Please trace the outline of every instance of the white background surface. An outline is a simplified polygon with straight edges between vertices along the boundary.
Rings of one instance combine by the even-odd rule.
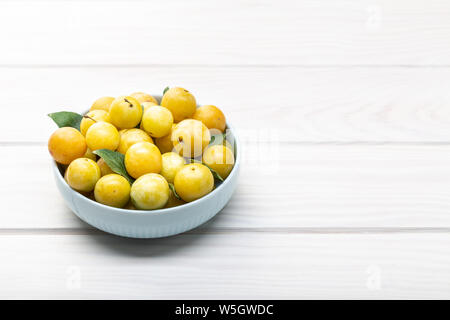
[[[0,129],[0,298],[322,298],[450,298],[450,5],[448,1],[407,0],[212,1],[0,1],[0,95],[2,118]],[[217,104],[239,129],[244,141],[244,163],[238,189],[228,206],[212,221],[189,233],[166,239],[138,241],[111,236],[91,228],[76,218],[64,204],[54,185],[46,143],[55,126],[45,114],[65,109],[82,112],[99,96],[128,94],[137,90],[160,94],[164,87],[177,85],[190,89],[202,104]]]

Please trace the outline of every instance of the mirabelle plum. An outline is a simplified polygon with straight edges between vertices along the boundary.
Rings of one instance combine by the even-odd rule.
[[[173,117],[170,111],[166,108],[159,106],[152,106],[145,111],[142,120],[142,124],[143,128],[149,135],[153,137],[158,138],[162,137],[170,133],[172,127],[173,121]]]
[[[96,155],[88,148],[87,149],[87,150],[84,156],[86,158],[88,158],[94,161],[98,160],[97,159]]]
[[[74,189],[81,192],[89,192],[93,190],[98,180],[100,179],[101,175],[100,169],[96,162],[90,159],[86,158],[78,158],[71,162],[71,163],[67,169],[66,178],[69,185]]]
[[[186,119],[177,124],[172,133],[171,139],[174,146],[176,150],[184,157],[192,157],[192,158],[200,156],[208,145],[211,139],[210,133],[207,127],[201,122],[197,120],[191,119]]]
[[[179,122],[187,118],[190,118],[194,113],[196,109],[196,101],[194,96],[187,90],[183,88],[178,87],[174,87],[167,90],[164,95],[161,101],[161,106],[165,107],[170,110],[173,116],[175,122]]]
[[[103,204],[113,207],[122,208],[129,202],[130,196],[131,187],[129,182],[125,178],[120,175],[116,174],[108,174],[99,179],[95,187],[94,193],[96,201]]]
[[[158,104],[158,101],[152,96],[148,94],[141,92],[134,92],[136,93],[132,93],[130,96],[134,98],[140,103],[150,102],[156,105]]]
[[[100,149],[108,149],[113,151],[116,150],[119,145],[120,139],[119,133],[116,128],[112,124],[105,122],[97,122],[92,125],[88,130],[86,134],[86,141],[89,148],[93,151]]]
[[[189,202],[193,201],[202,197],[212,191],[214,187],[214,179],[212,174],[210,170],[205,166],[201,164],[196,163],[186,165],[178,171],[175,177],[174,183],[175,189],[177,193],[184,201]]]
[[[97,162],[98,165],[101,171],[101,176],[105,176],[109,174],[113,174],[114,173],[111,169],[106,163],[103,158],[100,158]]]
[[[154,106],[158,105],[157,103],[151,102],[142,102],[141,105],[143,109],[144,114],[146,110],[151,107]]]
[[[128,129],[136,127],[142,119],[142,115],[143,111],[141,106],[139,102],[134,98],[129,96],[123,96],[115,99],[112,103],[109,112],[110,122],[115,126],[120,129]]]
[[[161,173],[160,173],[169,183],[173,183],[176,174],[185,164],[185,159],[176,153],[172,152],[170,152],[162,154],[162,166]]]
[[[153,144],[149,142],[138,142],[130,147],[127,151],[125,155],[125,164],[127,172],[134,178],[136,179],[147,173],[158,173],[161,171],[162,163],[162,159],[161,154],[158,148]]]
[[[93,104],[90,109],[90,111],[97,110],[103,110],[107,112],[108,112],[112,102],[113,102],[115,98],[106,96],[107,97],[102,97],[96,100]]]
[[[171,137],[173,131],[176,126],[176,124],[173,124],[171,130],[168,135],[164,136],[165,137],[157,138],[155,139],[155,143],[159,149],[160,149],[161,153],[165,153],[173,151],[174,147],[172,142]]]
[[[132,129],[128,129],[122,130],[120,131],[121,135],[119,146],[117,150],[119,152],[123,154],[126,154],[127,150],[133,145],[139,142],[148,142],[153,143],[153,141],[151,137],[144,131],[139,129],[134,128]]]
[[[169,198],[169,187],[167,181],[161,175],[154,173],[150,173],[142,176],[136,180],[133,184],[131,188],[131,198],[132,202],[137,209],[146,210],[150,210],[157,209],[161,208],[165,206]]]
[[[87,131],[94,123],[102,121],[107,122],[109,122],[109,115],[106,111],[102,110],[95,110],[88,112],[83,118],[80,125],[80,131],[85,137]]]
[[[234,157],[233,152],[229,148],[222,145],[215,145],[207,147],[203,154],[203,162],[215,171],[224,179],[229,175],[234,165]]]
[[[48,149],[51,155],[56,162],[67,165],[71,163],[74,160],[78,158],[84,157],[87,150],[87,146],[85,138],[79,131],[74,128],[70,127],[64,127],[56,130],[51,136],[48,142]]]
[[[224,133],[226,126],[226,121],[225,117],[223,113],[220,109],[213,105],[207,105],[197,108],[192,118],[198,120],[202,122],[210,129],[217,129]]]

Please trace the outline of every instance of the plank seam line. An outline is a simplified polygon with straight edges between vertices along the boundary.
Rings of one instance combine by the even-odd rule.
[[[330,228],[307,227],[265,228],[246,228],[223,227],[219,228],[202,228],[183,233],[187,235],[206,234],[216,234],[255,233],[290,234],[380,234],[409,233],[426,233],[430,234],[443,233],[450,233],[450,227],[392,227],[388,228],[374,227],[346,228],[342,227]],[[0,228],[0,236],[27,235],[110,235],[102,231],[91,228]]]
[[[0,68],[8,68],[15,69],[26,68],[28,69],[51,68],[55,69],[60,68],[287,68],[310,69],[346,69],[369,68],[392,68],[415,69],[427,69],[450,68],[450,65],[446,64],[439,65],[427,64],[354,64],[342,65],[310,64],[312,65],[304,64],[144,64],[119,64],[68,64],[38,64],[0,64]]]
[[[263,143],[293,144],[297,145],[312,146],[316,145],[319,146],[333,145],[334,146],[357,146],[361,145],[370,146],[450,146],[450,141],[280,141],[258,140],[258,142]],[[48,142],[40,141],[0,141],[0,147],[21,146],[46,146]]]

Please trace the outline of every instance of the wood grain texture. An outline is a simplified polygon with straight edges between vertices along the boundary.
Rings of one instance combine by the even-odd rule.
[[[450,257],[448,249],[450,242],[450,234],[419,235],[415,234],[379,235],[312,235],[290,234],[262,234],[244,233],[237,236],[222,234],[184,235],[160,240],[138,241],[103,235],[67,236],[0,236],[0,280],[2,284],[0,298],[41,298],[166,299],[250,299],[373,298],[450,298]]]
[[[253,229],[262,228],[267,230],[282,228],[450,228],[450,166],[450,149],[444,146],[309,146],[294,144],[263,144],[253,148],[244,144],[242,171],[237,190],[230,202],[218,216],[202,228],[207,231],[230,228]],[[16,228],[71,228],[82,229],[87,228],[65,205],[55,186],[50,168],[50,158],[45,146],[2,146],[0,150],[0,174],[2,178],[0,193],[4,199],[0,229]]]
[[[450,148],[450,92],[447,87],[450,80],[450,2],[443,0],[387,1],[278,0],[183,1],[179,0],[133,1],[0,1],[0,81],[1,121],[0,130],[0,197],[2,205],[0,224],[0,298],[23,298],[249,299],[352,298],[359,299],[428,298],[450,298]],[[231,201],[216,218],[190,233],[164,239],[139,241],[110,236],[83,223],[66,207],[54,184],[45,143],[55,126],[45,114],[63,109],[83,112],[98,96],[127,94],[136,91],[160,94],[165,86],[184,86],[194,93],[200,103],[218,105],[237,128],[243,143],[243,164],[239,186]]]
[[[228,1],[180,1],[110,1],[106,7],[104,1],[0,1],[0,42],[7,44],[8,50],[1,50],[0,64],[214,64],[325,65],[392,64],[411,65],[441,65],[450,63],[450,46],[448,42],[450,4],[444,0],[391,1],[387,0],[371,1],[348,0],[344,1],[321,0],[297,1],[293,0],[271,1],[236,0]],[[124,18],[123,14],[129,14],[130,18]]]
[[[6,120],[0,127],[0,142],[45,142],[56,127],[45,114],[56,111],[69,110],[81,112],[89,108],[93,101],[101,96],[108,95],[118,96],[140,90],[161,94],[164,87],[180,85],[192,91],[200,104],[214,104],[220,107],[239,130],[242,138],[261,141],[320,142],[420,142],[447,143],[450,138],[450,92],[447,87],[450,80],[450,68],[312,68],[250,67],[246,68],[214,67],[126,67],[122,68],[106,67],[90,68],[77,67],[73,68],[0,68],[0,87],[8,90],[0,90],[0,99]],[[22,126],[18,126],[16,119],[20,119]]]

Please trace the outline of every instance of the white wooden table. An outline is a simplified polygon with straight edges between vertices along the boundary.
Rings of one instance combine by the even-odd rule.
[[[289,298],[450,298],[450,5],[449,1],[407,0],[334,1],[330,0],[160,1],[0,1],[0,101],[1,105],[0,156],[0,298]],[[159,94],[165,86],[183,85],[194,93],[200,103],[219,105],[238,128],[244,141],[244,162],[239,186],[229,205],[216,218],[194,231],[171,238],[139,241],[110,236],[94,229],[77,219],[64,204],[54,185],[47,148],[47,139],[55,127],[45,114],[63,109],[83,111],[99,96],[125,94],[140,90]]]

